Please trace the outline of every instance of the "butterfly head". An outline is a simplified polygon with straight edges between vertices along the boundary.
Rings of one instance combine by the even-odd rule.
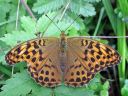
[[[61,38],[66,36],[65,32],[63,30],[60,35]]]

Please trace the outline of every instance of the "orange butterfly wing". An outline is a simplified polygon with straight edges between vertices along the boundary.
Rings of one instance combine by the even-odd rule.
[[[67,41],[66,59],[66,69],[62,71],[64,71],[64,81],[66,85],[73,86],[81,86],[86,84],[93,78],[96,73],[110,66],[115,65],[119,63],[121,58],[120,57],[118,53],[112,48],[108,46],[93,40],[85,38],[79,38],[75,37],[73,38],[68,38]],[[59,43],[60,43],[58,38],[45,38],[41,39],[34,39],[21,44],[17,46],[7,53],[6,57],[6,61],[11,65],[15,63],[23,61],[27,62],[28,66],[28,69],[31,74],[32,77],[40,84],[44,86],[51,87],[58,86],[61,82],[61,75],[63,75],[61,72],[60,63],[62,63],[61,58],[59,54],[60,51],[59,46],[60,48]]]
[[[87,38],[81,37],[82,38],[77,37],[79,38],[72,37],[67,39],[67,65],[65,74],[64,79],[66,85],[77,87],[75,86],[81,86],[87,84],[94,76],[97,72],[101,71],[106,68],[119,63],[121,58],[120,57],[118,53],[111,47],[101,43],[97,41],[92,40]]]
[[[51,87],[53,87],[59,85],[61,82],[61,74],[60,65],[59,67],[60,62],[58,58],[59,58],[59,39],[57,38],[41,38],[39,39],[34,39],[21,44],[13,48],[12,50],[8,52],[5,58],[7,62],[11,65],[15,63],[23,61],[27,62],[28,70],[33,78],[34,78],[36,82],[44,86]]]

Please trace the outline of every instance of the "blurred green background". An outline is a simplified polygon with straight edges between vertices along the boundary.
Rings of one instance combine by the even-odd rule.
[[[52,36],[59,37],[62,30],[66,32],[67,36],[128,36],[128,0],[0,0],[0,96],[79,96],[128,96],[128,68],[127,64],[128,60],[128,39],[124,37],[125,38],[120,38],[114,39],[110,38],[108,39],[94,38],[101,42],[109,45],[116,49],[120,54],[122,58],[121,63],[117,66],[112,67],[114,68],[109,68],[104,71],[97,74],[93,80],[86,86],[78,88],[73,88],[62,85],[53,89],[49,88],[43,87],[35,83],[33,79],[31,78],[26,70],[26,63],[22,62],[15,65],[15,67],[10,67],[5,61],[5,54],[13,47],[21,42],[32,39],[37,37],[36,33],[41,32],[45,36]]]

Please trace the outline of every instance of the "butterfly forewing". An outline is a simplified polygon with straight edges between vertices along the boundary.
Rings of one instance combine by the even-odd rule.
[[[34,39],[21,44],[13,48],[12,50],[8,52],[5,58],[7,62],[11,65],[15,63],[23,61],[27,62],[28,70],[33,78],[37,81],[37,83],[41,84],[41,85],[49,87],[53,87],[60,84],[61,82],[61,72],[59,64],[60,64],[59,55],[59,39],[57,38],[42,38],[38,39]]]
[[[101,71],[106,68],[110,66],[115,65],[119,63],[121,58],[120,57],[118,53],[111,47],[101,43],[97,41],[92,40],[87,38],[82,38],[84,37],[78,38],[72,37],[67,39],[67,59],[68,57],[67,66],[68,66],[65,73],[65,81],[66,85],[75,86],[81,86],[88,83],[94,76],[97,72]]]

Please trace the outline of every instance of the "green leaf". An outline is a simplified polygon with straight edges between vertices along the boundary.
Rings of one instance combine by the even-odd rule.
[[[4,35],[6,32],[6,26],[2,26],[1,28],[0,26],[0,37],[4,36]]]
[[[84,1],[93,3],[101,1],[102,0],[84,0]]]
[[[79,14],[79,9],[80,11],[81,4],[80,0],[73,0],[70,4],[70,6],[69,6],[71,10],[71,12],[73,12],[77,14]]]
[[[38,14],[45,13],[55,10],[56,10],[62,7],[62,6],[65,2],[65,0],[37,0],[37,1],[34,5],[33,10],[34,12],[38,12]]]
[[[17,43],[22,41],[26,41],[30,39],[35,38],[35,34],[33,33],[26,32],[22,31],[14,31],[11,33],[5,34],[5,37],[1,37],[0,40],[4,42],[8,45],[13,46],[17,44]]]
[[[0,18],[1,16],[0,21],[1,22],[5,21],[6,15],[8,11],[9,13],[10,8],[11,8],[9,3],[5,2],[1,2],[0,5],[0,13],[1,11]],[[6,5],[7,8],[5,8]]]
[[[7,49],[8,51],[9,46],[4,42],[0,40],[0,62],[2,62],[2,64],[6,64],[5,59],[5,54]]]
[[[95,96],[94,93],[94,91],[89,89],[86,89],[86,87],[81,87],[77,88],[67,87],[63,85],[63,86],[58,87],[53,91],[55,91],[55,95],[58,96]]]
[[[16,20],[17,16],[16,18],[17,14],[16,16],[17,12],[19,12],[18,16],[19,18],[17,19],[20,19],[20,17],[25,15],[26,12],[25,11],[23,7],[22,9],[23,6],[20,7],[18,11],[17,8],[18,0],[13,0],[11,4],[10,5],[9,17],[8,20],[7,18],[8,22],[6,25],[6,29],[7,33],[11,33],[16,27]],[[17,29],[20,30],[21,28],[20,22],[18,22],[18,24]]]
[[[66,8],[66,7],[69,3],[68,10],[70,10],[70,12],[73,12],[77,14],[78,15],[82,15],[88,17],[88,16],[92,16],[96,14],[95,9],[92,4],[92,3],[101,1],[99,0],[88,0],[90,1],[82,0],[70,0],[72,1],[68,0],[49,0],[45,1],[39,0],[34,4],[33,10],[34,12],[38,12],[39,14],[43,13],[47,13],[50,12],[55,11],[60,8],[62,7],[63,9],[63,7]],[[60,14],[59,12],[58,15]]]
[[[69,22],[70,24],[70,25],[74,26],[76,30],[84,30],[85,28],[85,26],[83,20],[77,15],[72,12],[69,12],[68,10],[67,15],[69,15],[65,18],[64,19],[65,22]],[[70,28],[69,27],[69,29],[70,29]]]
[[[30,77],[27,72],[26,70],[22,71],[21,73],[17,73],[13,75],[13,77],[7,80],[5,85],[2,87],[2,91],[0,92],[0,96],[19,96],[23,95],[21,96],[26,96],[26,94],[30,93],[31,90],[32,95],[35,96],[51,96],[51,89],[49,88],[45,88],[39,85],[31,78]]]
[[[53,19],[56,14],[55,12],[47,14],[48,15],[48,17],[44,15],[42,15],[42,17],[39,18],[39,20],[37,21],[37,25],[36,25],[38,32],[42,32],[43,33],[43,36],[49,37],[48,36],[60,36],[61,31],[57,28],[58,24],[55,25],[54,23],[56,23],[56,21],[53,20],[52,22],[50,19]],[[48,17],[50,17],[48,18]],[[49,18],[51,18],[49,19]],[[54,22],[54,23],[53,22]]]
[[[95,9],[92,4],[86,1],[82,0],[73,0],[70,5],[71,11],[77,14],[78,15],[82,15],[86,17],[95,15],[96,14]]]
[[[103,89],[100,93],[100,96],[109,96],[109,95],[108,91],[104,90]]]
[[[12,0],[0,0],[0,3],[6,2],[4,3],[8,3]]]
[[[83,26],[85,25],[81,25],[84,23],[78,19],[79,20],[77,20],[72,24],[73,21],[71,20],[69,23],[67,20],[63,20],[58,22],[56,19],[52,21],[50,19],[49,21],[49,17],[51,19],[53,19],[56,14],[57,13],[51,13],[47,14],[48,16],[48,17],[44,15],[40,18],[39,19],[37,22],[36,28],[37,26],[38,31],[44,33],[43,36],[53,36],[57,37],[61,35],[60,34],[61,32],[66,30],[66,31],[70,30],[71,32],[71,29],[75,29],[73,30],[76,31],[80,29],[80,27],[82,27],[81,30],[83,28],[84,30]],[[74,36],[79,34],[76,33],[78,32],[74,32],[77,34],[74,34]],[[67,31],[66,33],[68,33]]]
[[[0,37],[4,36],[5,33],[9,33],[13,31],[11,30],[14,30],[16,25],[15,23],[16,19],[16,14],[18,11],[17,12],[17,7],[18,1],[16,0],[10,1],[12,0],[3,0],[5,1],[0,0],[0,13],[1,11],[0,18],[1,16],[0,21],[0,31],[1,29],[0,33]],[[20,8],[19,11],[19,17],[25,14],[25,10],[22,8]],[[18,24],[18,29],[20,29],[20,27]]]
[[[84,87],[73,88],[73,87],[64,86],[64,84],[60,85],[62,86],[56,87],[52,92],[52,89],[50,88],[43,87],[39,85],[32,79],[31,79],[26,70],[22,71],[21,73],[17,73],[13,75],[13,77],[7,80],[6,80],[5,84],[1,89],[2,91],[0,92],[0,96],[18,96],[22,95],[23,96],[27,95],[28,96],[27,94],[31,93],[31,96],[51,96],[51,94],[53,94],[57,96],[67,96],[68,93],[68,96],[87,96],[85,95],[90,96],[96,96],[95,92],[96,90],[96,89],[89,86],[96,86],[98,87],[100,83],[99,81],[99,77],[97,76],[89,83],[90,84]],[[102,90],[100,94],[106,94],[107,91],[106,90]],[[100,95],[103,96],[108,96],[106,95]],[[100,86],[102,86],[101,84]]]
[[[109,88],[109,82],[107,80],[102,87],[102,90],[100,92],[100,96],[109,96],[108,90]]]
[[[76,31],[78,30],[76,30],[73,28],[68,31],[68,36],[79,36],[78,32]]]
[[[86,17],[95,15],[96,14],[95,9],[92,4],[86,3],[86,4],[81,7],[80,6],[80,10],[79,14],[80,14]]]
[[[125,83],[122,89],[121,88],[121,92],[122,96],[128,96],[128,80],[126,78]]]
[[[21,25],[23,29],[27,32],[32,33],[36,33],[37,32],[36,27],[36,23],[32,18],[23,16],[21,19]]]
[[[106,81],[103,86],[103,87],[104,90],[108,90],[109,86],[109,82],[107,81]]]
[[[67,86],[63,86],[65,85],[63,84],[55,89],[54,91],[56,96],[97,96],[98,95],[99,96],[99,94],[97,94],[95,93],[100,85],[101,89],[102,88],[102,84],[101,86],[99,75],[96,75],[95,78],[92,79],[87,85],[80,87],[75,88]],[[98,92],[100,91],[99,89]]]
[[[18,42],[25,41],[32,39],[36,37],[34,33],[36,32],[36,22],[34,21],[29,17],[27,17],[23,16],[21,19],[21,24],[22,28],[26,31],[15,31],[5,34],[4,37],[1,37],[0,40],[4,42],[8,45],[13,46],[17,44]]]
[[[97,75],[89,82],[88,87],[93,90],[97,90],[98,86],[99,88],[100,82],[98,75]]]

